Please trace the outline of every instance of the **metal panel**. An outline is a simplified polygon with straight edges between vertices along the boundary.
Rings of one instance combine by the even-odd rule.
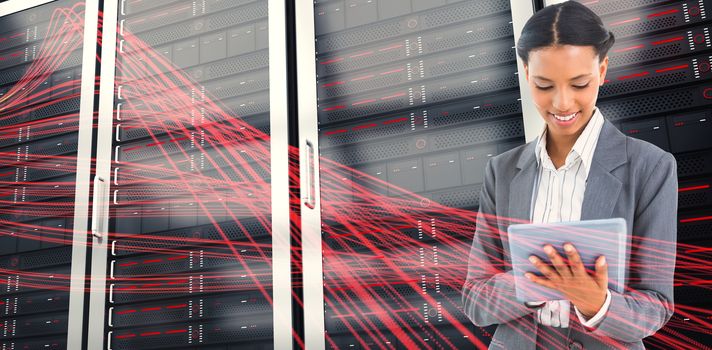
[[[298,0],[295,5],[297,65],[299,73],[298,77],[299,103],[298,107],[299,123],[299,151],[300,174],[306,174],[300,177],[301,193],[305,194],[300,202],[301,215],[302,265],[303,272],[305,349],[314,350],[325,349],[323,280],[320,199],[320,172],[315,170],[320,168],[318,153],[314,152],[319,146],[316,83],[314,78],[317,74],[315,64],[315,20],[324,23],[323,27],[331,29],[343,28],[343,6],[336,3],[315,14],[314,2],[306,0]],[[336,12],[339,5],[341,10]]]
[[[513,37],[513,18],[528,19],[532,10],[510,1],[418,1],[344,1],[297,2],[297,47],[302,190],[302,234],[306,347],[310,349],[390,347],[471,347],[487,339],[485,330],[477,329],[458,309],[459,293],[447,289],[436,272],[438,250],[470,245],[467,239],[454,238],[447,244],[425,244],[425,234],[405,238],[408,224],[369,232],[369,218],[381,222],[390,210],[402,206],[419,220],[432,202],[462,210],[476,210],[485,160],[524,142],[524,127]],[[414,268],[405,273],[417,280],[418,289],[396,276],[411,257]],[[416,247],[403,247],[409,240],[424,244],[421,257]]]
[[[166,0],[153,4],[117,0],[105,2],[104,22],[105,28],[103,43],[119,42],[119,50],[104,44],[99,116],[99,132],[97,176],[111,181],[111,188],[101,200],[112,202],[101,214],[104,230],[93,239],[92,286],[88,347],[92,349],[122,348],[144,349],[182,346],[231,348],[290,349],[292,342],[288,149],[286,78],[285,3],[272,0],[213,1],[193,2]],[[260,143],[245,141],[238,151],[249,156],[242,166],[233,161],[239,144],[229,141],[214,144],[176,135],[187,129],[208,128],[200,118],[214,118],[214,108],[220,108],[224,117],[235,115],[248,123],[240,129],[253,128],[255,133],[264,133],[269,150],[265,153]],[[135,114],[126,106],[140,106],[172,95],[192,97],[203,109],[192,114],[195,126],[182,127],[184,119],[161,117],[153,124],[150,113]],[[217,201],[234,197],[236,189],[243,187],[248,198],[260,188],[248,184],[266,183],[268,192],[257,195],[266,205],[267,222],[253,217],[242,203],[231,200],[225,205]],[[171,185],[177,172],[206,177],[208,193],[197,200],[187,195],[198,182],[180,186]],[[117,76],[114,67],[135,64],[135,60],[158,60],[154,73]],[[255,244],[259,253],[251,257],[246,247],[237,254],[247,265],[243,266],[231,260],[233,246]],[[144,85],[165,77],[170,88],[146,93]],[[185,116],[185,107],[165,105],[157,111]],[[207,183],[221,179],[246,182],[241,185],[223,187]],[[151,288],[138,281],[143,276],[156,276]],[[156,172],[151,167],[165,167],[167,162],[175,162],[174,169]],[[169,60],[142,55],[156,50]],[[223,270],[230,273],[222,278],[211,278],[212,273]],[[231,125],[223,119],[225,134],[229,139]],[[160,279],[168,274],[180,276],[186,280]],[[155,180],[143,184],[131,180],[138,177]],[[147,47],[137,47],[135,37],[147,42]],[[127,212],[126,216],[107,217],[113,212]],[[170,301],[160,289],[171,288]],[[219,106],[203,105],[209,97]],[[268,287],[267,295],[253,285]],[[128,291],[147,287],[141,294]],[[194,4],[195,12],[185,10]],[[232,291],[229,296],[219,291]],[[176,254],[160,254],[169,250]]]
[[[36,85],[26,75],[27,67],[44,54],[44,47],[56,39],[47,35],[51,23],[65,22],[55,10],[59,7],[66,7],[65,15],[71,13],[73,3],[66,1],[10,1],[0,4],[0,18],[12,20],[13,25],[3,24],[2,31],[15,30],[18,25],[23,31],[19,34],[4,32],[4,51],[16,47],[25,51],[24,55],[10,54],[11,59],[4,59],[2,84],[11,84],[15,88],[21,86],[37,95],[20,104],[18,111],[42,100],[45,107],[35,108],[33,112],[4,119],[3,128],[10,134],[17,134],[16,138],[4,138],[2,146],[25,149],[25,161],[19,163],[3,162],[15,175],[11,182],[22,181],[22,199],[14,198],[18,212],[33,208],[30,202],[53,203],[62,210],[39,205],[32,215],[19,214],[9,218],[16,228],[5,233],[3,254],[17,254],[11,260],[10,270],[25,271],[29,269],[45,277],[29,284],[36,287],[21,286],[22,272],[16,275],[16,286],[8,284],[6,304],[18,305],[2,320],[7,332],[2,345],[20,348],[51,345],[58,348],[81,348],[84,307],[86,240],[88,217],[93,113],[95,52],[81,47],[95,47],[98,12],[98,1],[87,1],[82,12],[82,21],[81,33],[73,32],[71,37],[65,37],[65,47],[77,47],[72,52],[56,48],[50,55],[61,59],[49,74],[53,77]],[[60,36],[69,32],[58,25],[49,33]],[[45,155],[61,155],[56,160]],[[36,220],[39,215],[47,215],[46,219]],[[86,74],[75,75],[73,71],[82,71]],[[43,95],[37,93],[40,89],[47,92]],[[12,90],[2,88],[3,94]],[[30,340],[26,336],[41,337]],[[57,289],[47,293],[46,288]],[[89,77],[82,82],[81,76]],[[8,103],[12,98],[3,100]],[[77,85],[81,81],[81,90]]]

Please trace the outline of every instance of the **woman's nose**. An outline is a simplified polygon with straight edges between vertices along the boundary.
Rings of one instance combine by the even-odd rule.
[[[552,104],[554,108],[557,112],[569,112],[571,107],[573,106],[573,96],[565,89],[559,89],[553,97]]]

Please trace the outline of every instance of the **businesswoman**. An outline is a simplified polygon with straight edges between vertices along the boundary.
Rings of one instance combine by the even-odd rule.
[[[495,157],[489,161],[481,194],[477,228],[470,253],[467,279],[463,289],[464,312],[478,326],[498,325],[490,345],[490,349],[643,349],[642,339],[653,334],[667,322],[673,311],[673,281],[676,233],[677,192],[676,163],[672,155],[646,142],[625,136],[606,120],[596,106],[599,87],[604,84],[608,63],[607,53],[614,42],[614,37],[590,9],[573,0],[547,7],[535,14],[526,24],[517,45],[518,56],[524,61],[526,77],[534,103],[546,126],[536,140]],[[531,270],[541,275],[526,274],[532,281],[560,292],[564,300],[521,303],[516,300],[506,237],[507,227],[512,219],[541,223],[625,217],[631,245],[625,293],[608,290],[608,267],[604,257],[598,257],[594,271],[585,271],[574,246],[563,245],[564,256],[559,255],[553,247],[542,241],[541,258],[531,257]]]

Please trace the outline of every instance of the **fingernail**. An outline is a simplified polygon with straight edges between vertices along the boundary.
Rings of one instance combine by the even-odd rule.
[[[562,247],[564,247],[564,250],[568,252],[572,252],[574,248],[573,247],[571,244],[566,244]]]
[[[532,280],[530,279],[532,279],[532,274],[530,273],[526,273],[524,276],[528,279]]]
[[[537,260],[537,258],[533,256],[530,256],[529,259],[530,262],[535,263]]]
[[[599,265],[601,265],[601,266],[606,264],[606,260],[605,256],[601,256],[601,257],[599,261]]]
[[[544,247],[544,251],[548,254],[552,254],[553,252],[553,248],[550,246],[548,245]]]

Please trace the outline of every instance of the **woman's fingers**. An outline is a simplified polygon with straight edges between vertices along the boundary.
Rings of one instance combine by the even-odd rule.
[[[595,277],[596,283],[602,288],[608,288],[608,266],[606,261],[605,256],[601,256],[596,260],[595,271],[596,269]]]
[[[564,260],[558,253],[554,247],[550,245],[544,246],[544,250],[552,264],[558,273],[562,278],[567,278],[572,276],[571,270]]]
[[[548,279],[537,276],[535,274],[531,273],[527,272],[529,273],[525,273],[525,277],[526,277],[533,282],[539,285],[552,289],[557,289],[554,283]]]
[[[583,264],[579,254],[575,247],[570,243],[565,243],[563,246],[565,252],[566,252],[569,263],[569,265],[573,275],[578,277],[582,277],[586,275],[586,270]]]
[[[540,272],[550,280],[555,281],[560,280],[561,276],[553,269],[547,264],[542,261],[542,260],[535,256],[530,256],[529,260]]]

